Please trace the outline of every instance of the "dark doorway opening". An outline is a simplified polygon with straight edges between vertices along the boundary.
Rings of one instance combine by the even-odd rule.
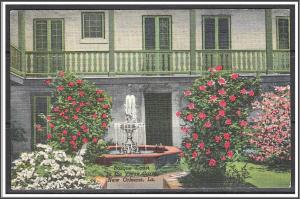
[[[163,144],[163,145],[172,146],[172,108],[171,93],[144,93],[145,105],[145,110],[146,132],[146,143],[150,145]]]

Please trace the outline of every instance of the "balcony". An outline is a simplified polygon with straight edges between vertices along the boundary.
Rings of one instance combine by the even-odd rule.
[[[185,50],[159,51],[114,51],[113,63],[114,67],[109,63],[109,51],[73,51],[51,52],[40,52],[26,51],[23,57],[25,63],[21,63],[22,58],[21,51],[11,45],[11,72],[17,75],[29,77],[46,77],[54,75],[57,70],[64,70],[68,72],[73,72],[82,75],[102,75],[106,76],[111,74],[120,75],[158,75],[169,74],[167,75],[177,74],[204,73],[209,68],[218,65],[223,65],[225,70],[231,70],[235,68],[240,72],[263,73],[267,73],[266,62],[266,51],[262,50],[196,50],[194,57],[195,67],[191,68],[191,51]],[[268,68],[268,73],[289,73],[290,69],[290,50],[273,50],[273,68]]]

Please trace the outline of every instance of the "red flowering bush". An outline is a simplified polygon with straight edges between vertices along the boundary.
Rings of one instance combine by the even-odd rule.
[[[111,105],[112,99],[102,90],[97,88],[94,84],[89,82],[89,81],[78,78],[72,74],[65,74],[62,70],[54,80],[46,80],[45,83],[49,86],[54,89],[53,97],[54,101],[51,111],[51,115],[44,116],[51,130],[47,135],[48,142],[49,142],[68,152],[73,152],[77,151],[86,143],[97,143],[99,139],[102,139],[111,119],[110,113],[112,104]]]
[[[210,69],[208,76],[199,78],[195,81],[190,89],[184,91],[184,96],[187,102],[187,106],[175,114],[182,119],[183,123],[181,129],[184,136],[182,143],[182,155],[187,161],[191,171],[196,174],[211,175],[209,174],[220,175],[224,175],[225,171],[226,162],[232,160],[241,149],[246,139],[245,134],[248,130],[248,110],[258,93],[258,81],[253,78],[240,77],[238,73],[230,73],[222,71],[222,66],[218,66],[214,69]]]
[[[262,100],[253,102],[253,108],[258,111],[258,114],[250,118],[254,124],[252,126],[253,130],[250,136],[250,144],[254,145],[258,151],[249,155],[254,160],[258,162],[280,162],[284,161],[291,160],[291,127],[290,118],[291,114],[290,109],[290,89],[289,85],[284,87],[275,87],[275,92],[267,92],[262,94]]]

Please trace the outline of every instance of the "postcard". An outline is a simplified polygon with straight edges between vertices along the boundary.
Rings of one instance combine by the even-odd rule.
[[[297,194],[295,182],[297,129],[295,131],[295,99],[295,62],[295,35],[296,3],[279,4],[267,2],[263,4],[215,4],[196,2],[192,4],[165,3],[160,5],[147,2],[126,3],[76,2],[21,3],[11,4],[6,2],[5,12],[6,22],[6,88],[6,127],[4,136],[6,195],[27,194],[62,194],[66,197],[83,194],[100,197],[110,194],[148,194],[214,194],[220,198],[227,194],[273,194]]]

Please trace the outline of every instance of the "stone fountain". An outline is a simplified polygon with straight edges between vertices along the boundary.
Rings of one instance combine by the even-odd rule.
[[[126,135],[126,141],[123,143],[121,143],[121,147],[119,152],[122,154],[126,154],[139,153],[138,140],[138,134],[136,137],[136,141],[133,140],[133,138],[134,134],[139,133],[143,133],[143,132],[145,128],[144,123],[141,123],[137,122],[136,113],[136,107],[135,96],[133,95],[127,95],[126,97],[125,110],[125,119],[126,121],[122,123],[115,123],[115,131],[116,151],[118,148],[118,134],[122,133]]]

